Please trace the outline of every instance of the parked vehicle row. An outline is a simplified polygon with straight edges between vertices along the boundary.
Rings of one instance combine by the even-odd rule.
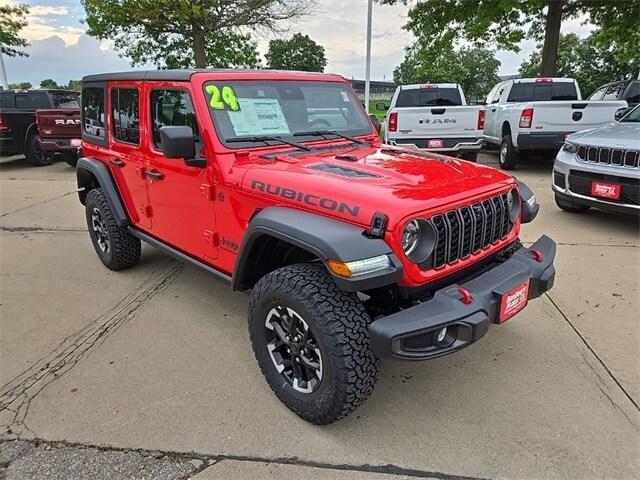
[[[493,168],[400,146],[384,145],[348,82],[340,76],[297,72],[163,70],[85,76],[82,86],[83,157],[76,168],[79,198],[84,207],[90,238],[99,260],[111,270],[123,270],[140,261],[142,240],[207,271],[236,290],[250,292],[248,319],[250,338],[259,367],[275,395],[294,413],[314,424],[328,424],[350,414],[370,396],[378,379],[380,359],[427,360],[453,353],[482,339],[491,324],[502,324],[527,307],[527,303],[553,287],[555,243],[545,235],[527,248],[519,240],[521,225],[533,221],[540,209],[530,188],[507,174]]]
[[[28,162],[35,166],[43,166],[52,163],[56,155],[60,155],[69,164],[75,166],[80,146],[80,125],[79,94],[73,91],[59,90],[27,90],[23,91],[0,91],[0,157],[18,154],[24,154]]]

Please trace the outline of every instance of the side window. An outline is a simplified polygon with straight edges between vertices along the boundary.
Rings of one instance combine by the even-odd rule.
[[[114,88],[111,92],[112,122],[114,138],[119,141],[139,145],[139,133],[140,129],[139,116],[139,91],[135,88]]]
[[[604,93],[606,89],[606,87],[601,87],[603,88],[600,88],[593,93],[592,93],[588,99],[589,100],[601,100]]]
[[[194,109],[189,93],[184,90],[153,90],[151,93],[151,109],[152,131],[153,142],[155,147],[159,149],[160,143],[159,128],[166,126],[187,126],[192,127],[196,141],[199,137],[199,132]]]
[[[629,104],[635,104],[640,103],[640,81],[635,81],[630,84],[625,93],[626,99]]]
[[[15,95],[15,109],[34,110],[44,108],[50,108],[49,100],[46,92],[30,92],[26,93],[19,93]]]
[[[82,103],[82,108],[83,130],[86,134],[94,137],[105,138],[105,105],[104,88],[100,87],[88,87],[83,89],[81,97]]]
[[[504,90],[504,84],[499,84],[495,89],[494,93],[493,91],[493,96],[488,103],[498,103],[502,94]]]
[[[603,100],[617,100],[623,89],[625,85],[624,83],[620,83],[609,86],[603,98]]]

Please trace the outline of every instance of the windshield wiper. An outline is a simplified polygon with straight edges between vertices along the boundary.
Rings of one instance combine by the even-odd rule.
[[[321,136],[326,137],[326,135],[335,135],[339,137],[353,142],[359,144],[365,144],[366,142],[350,136],[331,130],[315,130],[311,131],[304,131],[292,133],[294,137],[301,136]]]
[[[225,142],[229,143],[252,142],[262,142],[266,143],[270,141],[275,141],[295,147],[302,150],[308,151],[312,150],[310,148],[302,144],[284,139],[278,136],[247,136],[243,137],[234,137],[226,139]]]

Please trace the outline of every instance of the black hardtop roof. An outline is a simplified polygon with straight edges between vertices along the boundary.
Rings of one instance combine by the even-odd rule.
[[[199,73],[221,73],[254,74],[262,72],[266,73],[299,74],[309,75],[328,76],[328,74],[313,72],[304,72],[262,69],[261,70],[251,69],[167,69],[163,70],[144,70],[121,72],[104,73],[84,76],[82,82],[93,82],[117,80],[135,80],[142,81],[146,80],[167,81],[189,81],[192,75]]]
[[[78,94],[81,92],[67,89],[61,89],[10,89],[0,90],[0,93],[13,93],[11,94],[19,93],[42,92],[70,92]]]

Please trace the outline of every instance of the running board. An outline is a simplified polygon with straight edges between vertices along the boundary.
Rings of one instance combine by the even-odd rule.
[[[202,262],[179,250],[172,247],[157,239],[130,226],[127,228],[130,233],[142,241],[162,250],[171,256],[179,260],[193,265],[207,272],[226,284],[231,285],[232,277]]]

